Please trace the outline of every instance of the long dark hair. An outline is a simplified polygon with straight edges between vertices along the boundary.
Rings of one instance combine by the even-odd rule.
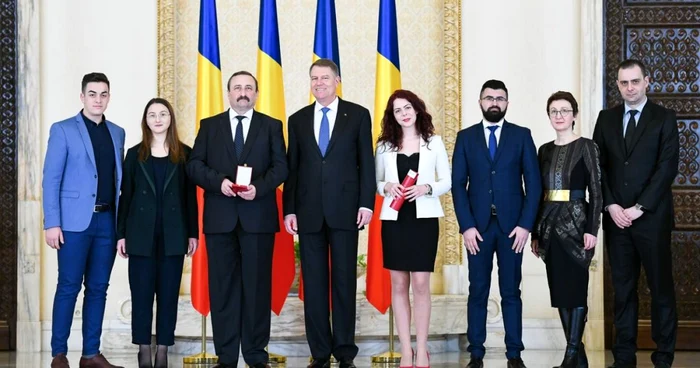
[[[162,104],[167,108],[170,115],[170,125],[168,128],[165,143],[169,151],[169,157],[170,161],[176,164],[185,162],[185,155],[183,147],[178,136],[176,120],[172,105],[166,100],[162,98],[152,98],[145,106],[141,122],[142,138],[138,153],[138,159],[143,162],[147,160],[151,153],[151,146],[153,139],[153,133],[147,123],[147,113],[149,108],[154,104]]]
[[[394,109],[393,104],[396,99],[405,99],[411,104],[416,114],[416,130],[423,140],[428,142],[431,137],[435,135],[435,129],[432,123],[432,117],[427,111],[426,106],[424,101],[411,91],[399,89],[394,92],[389,98],[382,119],[382,130],[377,143],[384,143],[388,149],[396,150],[400,150],[403,136],[403,131],[401,127],[394,117]]]

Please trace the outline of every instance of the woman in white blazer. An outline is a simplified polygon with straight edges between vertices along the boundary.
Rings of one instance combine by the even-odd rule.
[[[451,189],[451,177],[447,152],[440,136],[435,135],[431,115],[427,112],[425,104],[418,96],[408,90],[397,90],[389,98],[382,122],[382,132],[377,142],[376,169],[377,192],[385,198],[381,209],[383,256],[384,267],[390,270],[392,286],[392,304],[401,345],[402,360],[399,367],[429,367],[429,353],[427,349],[427,341],[431,307],[430,274],[433,270],[437,251],[439,232],[439,218],[444,216],[439,197]],[[415,355],[411,346],[409,284],[413,288],[416,335],[416,346]],[[418,173],[416,184],[406,187],[400,185],[411,170]],[[404,202],[398,211],[391,207],[392,200],[403,196]]]

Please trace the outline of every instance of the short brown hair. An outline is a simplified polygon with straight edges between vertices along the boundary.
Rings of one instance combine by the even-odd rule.
[[[646,67],[642,61],[635,59],[627,59],[623,61],[618,65],[618,71],[621,69],[630,69],[636,66],[640,68],[644,77],[648,77],[649,76],[648,71]]]
[[[564,100],[570,103],[573,111],[573,115],[575,116],[578,114],[579,110],[578,104],[576,100],[573,95],[569,92],[565,91],[557,91],[550,96],[547,101],[546,111],[549,115],[549,108],[553,101]]]

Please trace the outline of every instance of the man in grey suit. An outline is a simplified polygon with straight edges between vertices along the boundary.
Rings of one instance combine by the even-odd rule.
[[[83,77],[80,98],[84,107],[77,115],[56,123],[51,126],[42,179],[45,239],[49,247],[57,250],[58,264],[58,282],[53,306],[51,346],[53,358],[51,368],[68,368],[67,351],[67,341],[70,333],[77,296],[81,289],[81,284],[85,284],[82,319],[83,348],[79,366],[83,368],[116,368],[99,351],[108,284],[116,253],[116,205],[119,201],[125,132],[122,128],[106,120],[104,114],[110,100],[110,87],[108,78],[102,73],[89,73]]]

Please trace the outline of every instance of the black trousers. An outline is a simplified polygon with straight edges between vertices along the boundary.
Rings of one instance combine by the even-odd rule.
[[[354,359],[359,350],[354,342],[355,330],[356,307],[358,231],[331,229],[324,223],[320,232],[299,234],[302,272],[304,285],[304,312],[306,333],[312,357],[327,359],[332,354],[338,359]],[[329,321],[330,315],[329,299],[332,302],[332,329]],[[332,282],[330,299],[329,297],[329,277]],[[329,273],[329,250],[330,252],[330,269]]]
[[[644,266],[652,301],[651,309],[652,337],[658,347],[652,355],[652,362],[662,361],[672,363],[674,355],[677,330],[677,317],[674,284],[672,272],[671,239],[671,224],[660,223],[669,221],[654,221],[650,218],[644,219],[645,214],[629,228],[623,230],[611,225],[606,232],[606,245],[610,263],[614,293],[615,315],[614,323],[616,332],[613,353],[616,362],[625,363],[636,363],[638,312],[638,282],[640,274],[640,265]]]
[[[128,272],[132,303],[132,344],[150,345],[152,328],[154,296],[156,300],[156,344],[170,346],[174,345],[174,333],[176,325],[179,293],[183,267],[184,255],[176,256],[165,256],[161,239],[156,239],[156,252],[152,257],[129,255]]]
[[[245,232],[239,224],[233,232],[218,234],[206,234],[206,243],[208,255],[209,286],[214,345],[220,363],[237,365],[240,345],[245,362],[249,365],[268,362],[268,354],[265,349],[270,338],[271,304],[271,283],[272,259],[274,244],[274,233],[253,234]]]

